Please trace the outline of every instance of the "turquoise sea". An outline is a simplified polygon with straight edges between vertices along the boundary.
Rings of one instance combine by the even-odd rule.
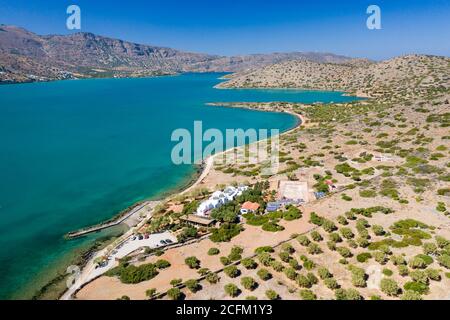
[[[287,90],[221,90],[212,88],[223,74],[185,74],[178,76],[136,79],[99,79],[0,86],[0,298],[26,298],[48,280],[56,265],[74,250],[99,236],[71,241],[64,240],[63,236],[66,232],[107,219],[137,201],[158,196],[187,182],[196,169],[190,165],[175,166],[171,163],[170,154],[175,143],[170,141],[172,131],[177,128],[192,129],[194,120],[202,120],[204,128],[233,129],[261,128],[286,130],[295,125],[296,119],[289,114],[270,113],[236,109],[205,107],[208,102],[257,101],[334,102],[355,100],[338,92]]]

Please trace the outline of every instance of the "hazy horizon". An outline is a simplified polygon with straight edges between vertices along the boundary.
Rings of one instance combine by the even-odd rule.
[[[450,4],[445,1],[428,2],[421,0],[378,1],[374,3],[361,0],[356,0],[339,3],[323,0],[313,4],[302,1],[266,1],[262,3],[251,0],[243,1],[239,4],[225,3],[213,3],[200,0],[190,2],[173,0],[162,3],[151,1],[133,1],[132,5],[125,6],[103,1],[90,2],[85,0],[73,1],[27,1],[21,0],[11,3],[0,0],[0,11],[3,17],[1,23],[8,25],[15,25],[41,35],[86,32],[136,43],[173,48],[178,50],[228,56],[282,52],[311,52],[330,53],[352,57],[380,60],[409,53],[450,56],[450,44],[445,31],[450,29]],[[66,9],[70,4],[77,4],[81,9],[81,30],[68,31],[65,24],[67,18]],[[370,31],[366,26],[367,15],[366,10],[370,4],[377,4],[381,9],[382,29]]]

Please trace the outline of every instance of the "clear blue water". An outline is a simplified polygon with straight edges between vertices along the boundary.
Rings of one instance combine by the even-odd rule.
[[[107,219],[139,200],[157,196],[187,182],[194,172],[193,165],[176,166],[171,163],[170,153],[174,143],[170,141],[171,132],[177,128],[192,129],[194,120],[203,120],[204,128],[275,128],[286,130],[295,125],[296,119],[288,114],[269,113],[235,109],[205,107],[206,102],[243,101],[287,101],[310,102],[350,101],[354,99],[335,92],[284,90],[219,90],[213,88],[221,74],[186,74],[181,76],[138,79],[102,79],[0,86],[0,298],[19,298],[28,296],[30,288],[36,289],[44,279],[42,275],[70,252],[96,237],[67,242],[62,238],[66,232]]]

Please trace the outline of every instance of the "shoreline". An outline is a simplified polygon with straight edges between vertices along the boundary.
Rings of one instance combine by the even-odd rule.
[[[195,189],[209,175],[214,164],[214,158],[233,149],[233,148],[210,156],[199,165],[195,175],[198,176],[194,179],[190,178],[190,183],[181,190],[178,194],[176,190],[180,190],[180,187],[172,189],[167,196],[162,199],[161,201],[169,200],[175,196],[185,194]],[[262,112],[288,113],[296,119],[294,126],[279,134],[280,136],[288,134],[299,127],[306,122],[306,118],[302,115],[289,111],[277,111],[261,110],[244,106],[239,107],[227,105],[216,105],[216,107],[233,108],[237,108]],[[83,287],[95,279],[96,278],[82,282],[67,289],[62,293],[59,299],[62,300],[69,300],[73,298],[73,294],[79,290],[79,288]],[[92,264],[96,257],[101,255],[105,249],[93,253],[89,259],[81,270],[81,274],[88,272],[88,267]],[[127,232],[118,237],[117,241],[121,242],[128,238],[130,231],[134,228],[130,228]],[[146,216],[135,228],[140,226],[149,216]],[[259,140],[254,143],[257,143],[264,140]]]

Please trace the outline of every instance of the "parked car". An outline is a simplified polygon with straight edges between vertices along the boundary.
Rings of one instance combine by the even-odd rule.
[[[149,239],[149,234],[145,234],[144,238],[147,239]]]
[[[164,240],[167,241],[165,242],[169,244],[173,243],[173,241],[169,239]]]
[[[160,243],[164,245],[168,243],[164,240],[161,240]]]
[[[141,235],[139,235],[138,239],[141,240],[143,239],[143,236]]]

